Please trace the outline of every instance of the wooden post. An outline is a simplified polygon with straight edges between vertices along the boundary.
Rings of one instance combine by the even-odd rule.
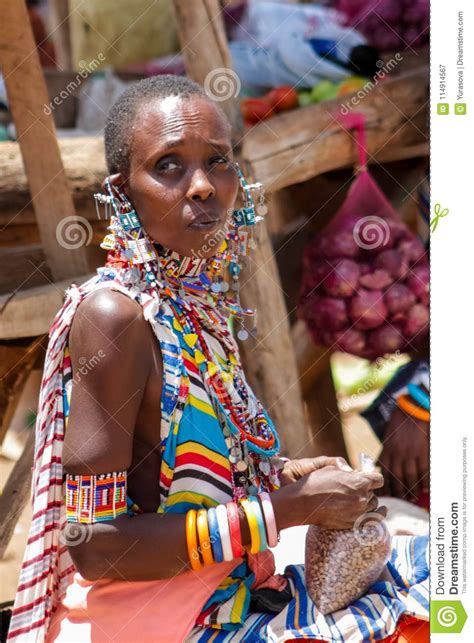
[[[51,34],[54,45],[58,67],[62,70],[68,70],[72,69],[71,44],[69,22],[69,5],[68,0],[49,0],[49,4],[51,16]]]
[[[0,27],[0,63],[8,95],[9,107],[13,117],[39,228],[43,247],[53,278],[57,280],[84,274],[88,270],[85,248],[69,241],[82,227],[81,222],[76,218],[72,196],[64,171],[57,140],[51,111],[49,107],[49,97],[40,64],[24,0],[3,0]],[[86,237],[88,228],[85,224]]]
[[[218,0],[173,0],[177,23],[177,29],[187,73],[189,77],[203,86],[207,94],[217,102],[227,115],[233,127],[233,135],[236,141],[240,141],[243,131],[243,126],[238,102],[236,98],[240,89],[240,81],[232,68],[232,63],[227,43],[222,16],[222,10]]]
[[[251,265],[241,273],[244,286],[241,295],[242,302],[245,306],[257,309],[259,332],[257,341],[249,340],[240,344],[245,373],[251,385],[268,410],[278,429],[282,443],[282,454],[291,455],[297,453],[311,455],[309,436],[305,420],[304,410],[286,308],[271,244],[266,227],[262,222],[256,234],[257,246],[253,252]],[[219,97],[217,83],[214,90],[210,79],[218,80],[225,87],[232,88],[236,78],[232,68],[218,0],[174,0],[178,33],[184,55],[188,76],[205,87],[211,97]],[[220,102],[233,126],[234,136],[239,137],[241,124],[237,98],[238,86],[235,92],[229,91],[226,100]]]
[[[22,453],[19,459],[15,464],[9,476],[4,489],[0,497],[0,524],[2,524],[2,531],[0,535],[0,559],[2,558],[9,543],[16,524],[30,493],[35,437],[35,431],[31,429]]]

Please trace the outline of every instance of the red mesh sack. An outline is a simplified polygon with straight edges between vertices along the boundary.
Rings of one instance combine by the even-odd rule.
[[[353,113],[342,120],[345,127],[356,127],[360,170],[354,179],[344,202],[332,220],[304,250],[303,277],[299,303],[299,315],[306,323],[315,343],[370,359],[401,350],[409,350],[428,332],[429,318],[429,264],[427,251],[424,245],[408,228],[386,198],[366,168],[365,135],[363,115]]]

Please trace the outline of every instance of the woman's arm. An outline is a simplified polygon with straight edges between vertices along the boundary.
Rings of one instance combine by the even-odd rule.
[[[104,290],[92,294],[81,303],[74,318],[69,341],[74,381],[63,455],[65,473],[89,475],[127,470],[132,462],[132,448],[136,420],[152,365],[152,343],[157,341],[137,304],[119,292]],[[85,525],[74,525],[74,537],[66,538],[72,559],[82,576],[91,580],[102,578],[118,578],[130,580],[147,580],[171,577],[189,568],[185,534],[185,515],[147,513],[134,516],[122,515],[110,521]],[[248,528],[242,516],[241,522],[244,545],[249,543]],[[94,364],[91,368],[84,368],[84,364]]]

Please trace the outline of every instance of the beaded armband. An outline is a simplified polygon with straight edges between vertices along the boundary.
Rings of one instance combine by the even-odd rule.
[[[65,474],[65,498],[67,522],[85,523],[89,524],[113,519],[127,512],[127,471],[95,475],[77,475]]]

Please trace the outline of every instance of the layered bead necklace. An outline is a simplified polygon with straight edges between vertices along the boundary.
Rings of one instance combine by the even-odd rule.
[[[100,270],[105,278],[115,278],[153,296],[158,301],[166,301],[173,318],[173,327],[198,366],[205,387],[223,432],[229,451],[229,459],[232,471],[234,496],[238,497],[266,490],[271,491],[279,487],[279,474],[282,464],[278,457],[279,441],[277,432],[271,419],[246,382],[241,366],[237,343],[228,325],[229,317],[236,317],[241,323],[240,334],[244,330],[243,317],[254,315],[254,311],[240,307],[237,283],[240,268],[236,246],[241,250],[242,238],[236,226],[230,226],[215,255],[211,258],[187,257],[167,249],[153,241],[139,223],[138,218],[124,195],[110,186],[109,193],[113,198],[112,206],[114,210],[109,228],[110,233],[100,246],[109,250],[106,265]],[[220,342],[226,358],[226,369],[219,362],[205,337],[204,330]],[[231,285],[225,278],[226,268],[232,277]],[[163,311],[161,306],[156,313],[156,320]]]

